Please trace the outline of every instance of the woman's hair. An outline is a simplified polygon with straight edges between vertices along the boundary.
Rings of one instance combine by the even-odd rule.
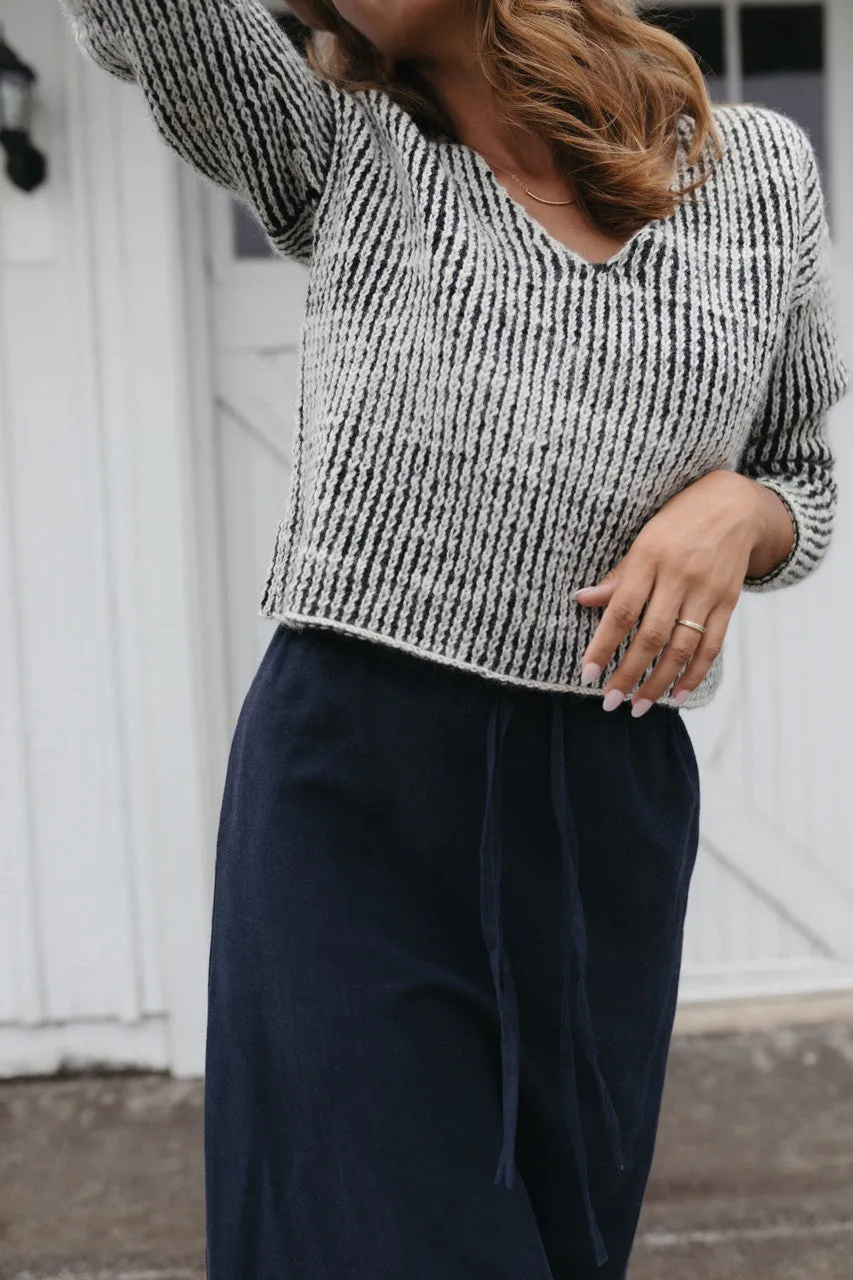
[[[504,117],[550,141],[559,170],[572,182],[579,204],[600,228],[618,235],[632,234],[642,224],[671,215],[682,197],[706,182],[710,172],[701,169],[698,180],[671,191],[678,116],[691,115],[694,124],[685,162],[697,165],[710,138],[719,157],[723,152],[704,78],[694,55],[682,40],[636,15],[633,0],[459,0],[460,10],[474,17],[479,61],[503,108]],[[428,82],[410,65],[384,56],[337,13],[329,0],[312,0],[312,6],[329,29],[314,32],[306,52],[313,69],[345,91],[380,90],[405,110],[427,136],[459,141],[455,125]]]

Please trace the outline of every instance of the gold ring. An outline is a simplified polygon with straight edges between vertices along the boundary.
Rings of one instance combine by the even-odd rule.
[[[677,617],[675,621],[675,624],[685,625],[703,634],[706,632],[706,627],[698,623]]]

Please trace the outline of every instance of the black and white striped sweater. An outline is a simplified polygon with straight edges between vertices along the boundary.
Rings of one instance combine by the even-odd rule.
[[[580,685],[580,662],[601,614],[574,601],[574,589],[600,580],[666,500],[713,468],[735,469],[775,489],[792,512],[797,538],[789,558],[746,590],[782,588],[810,574],[827,550],[836,504],[833,454],[826,437],[826,411],[846,392],[850,378],[839,343],[823,191],[809,134],[783,113],[747,104],[714,107],[726,151],[706,184],[670,217],[648,223],[605,263],[591,263],[556,240],[502,186],[479,154],[457,142],[428,139],[405,112],[378,91],[347,95],[317,77],[258,0],[62,0],[83,50],[114,75],[138,82],[165,142],[205,177],[234,191],[257,213],[276,251],[310,265],[291,487],[259,613],[292,626],[332,627],[497,679],[543,689],[598,693],[627,648],[631,632],[593,688]],[[721,656],[685,706],[709,702],[721,677]],[[693,119],[679,122],[679,170],[689,182],[700,171],[683,160]]]

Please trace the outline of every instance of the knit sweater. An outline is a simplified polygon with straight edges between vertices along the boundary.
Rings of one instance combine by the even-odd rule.
[[[815,570],[828,548],[837,499],[826,413],[848,390],[849,375],[839,341],[824,195],[809,133],[782,112],[747,103],[713,107],[725,151],[708,180],[670,215],[647,223],[605,262],[593,263],[555,239],[507,190],[478,153],[457,141],[429,136],[380,89],[347,94],[315,74],[259,0],[61,0],[83,50],[115,76],[138,83],[164,141],[205,178],[236,193],[258,216],[275,251],[308,265],[292,479],[258,611],[286,625],[330,627],[500,681],[545,690],[599,694],[637,631],[634,627],[592,687],[580,684],[581,660],[602,614],[575,601],[574,590],[601,580],[666,501],[713,469],[735,470],[771,488],[786,502],[796,532],[791,554],[766,576],[743,583],[748,592],[791,586]],[[679,117],[675,187],[700,175],[685,159],[694,120]],[[708,703],[721,681],[722,653],[684,706]]]

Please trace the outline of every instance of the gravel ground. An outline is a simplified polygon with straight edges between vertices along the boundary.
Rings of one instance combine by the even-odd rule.
[[[795,1029],[677,1037],[673,1045],[656,1161],[631,1270],[631,1280],[853,1280],[853,1022],[835,1022]],[[0,1082],[0,1280],[203,1280],[202,1085],[152,1074]]]

